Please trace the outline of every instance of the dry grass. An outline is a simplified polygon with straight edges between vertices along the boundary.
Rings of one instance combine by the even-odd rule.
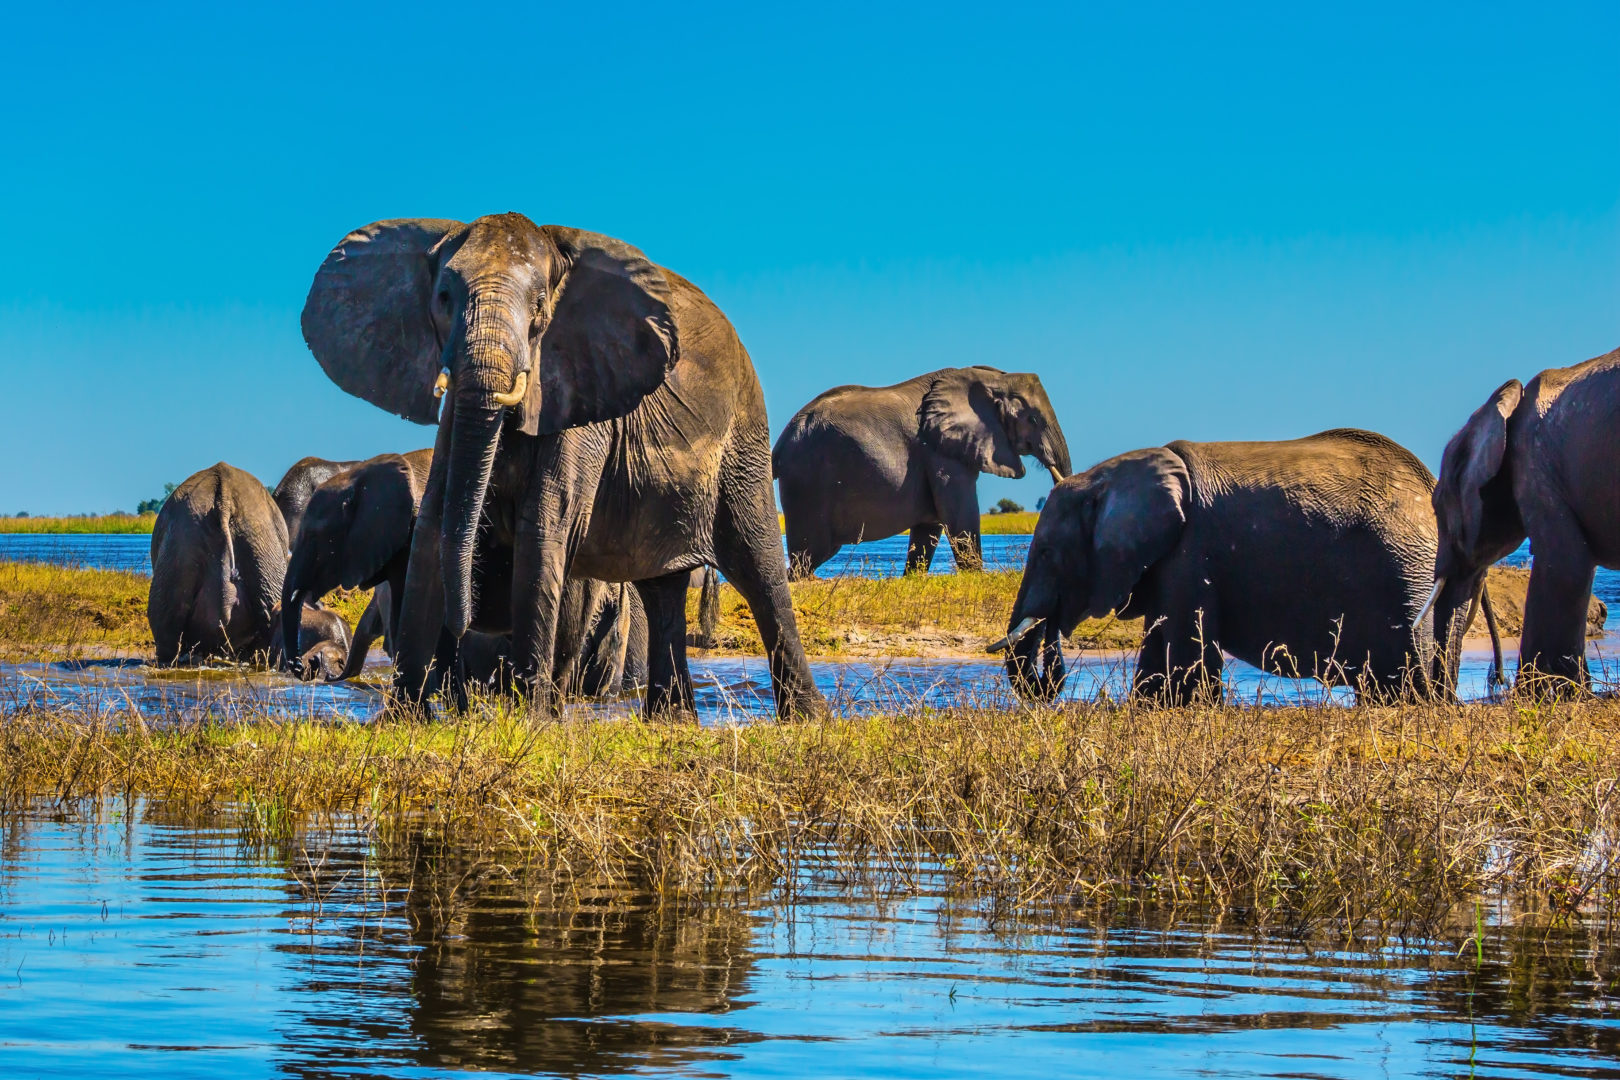
[[[146,602],[151,578],[131,572],[60,567],[47,564],[0,561],[0,657],[13,660],[41,657],[75,657],[122,651],[151,652],[153,644],[146,618]]]
[[[90,515],[67,517],[22,517],[0,516],[0,533],[45,534],[151,534],[157,516],[151,513],[138,515],[118,513],[106,515]]]
[[[847,875],[876,874],[902,886],[923,868],[943,866],[959,887],[1004,910],[1050,900],[1212,905],[1257,921],[1369,938],[1432,934],[1481,896],[1503,900],[1512,918],[1544,921],[1582,912],[1609,933],[1620,907],[1615,778],[1620,775],[1620,705],[1593,701],[1544,707],[1200,709],[1169,710],[1093,705],[1011,710],[911,710],[880,716],[743,727],[654,726],[631,720],[529,724],[487,705],[460,722],[387,719],[368,725],[265,721],[150,729],[132,717],[95,721],[25,710],[0,720],[0,800],[13,807],[37,797],[149,796],[200,812],[240,809],[251,831],[282,834],[325,814],[351,815],[380,832],[429,827],[452,843],[492,843],[553,874],[645,876],[670,888],[765,885],[791,889],[802,857],[833,858]]]
[[[791,587],[796,618],[807,652],[813,655],[861,655],[912,656],[981,654],[984,645],[1004,634],[1021,576],[1017,571],[920,575],[886,579],[851,577],[797,581]],[[727,584],[722,589],[716,640],[720,650],[757,653],[761,646],[752,613],[737,592]],[[1141,641],[1142,621],[1090,620],[1080,626],[1071,641],[1093,648],[1137,648]],[[688,624],[696,625],[698,597],[694,590],[688,598]]]

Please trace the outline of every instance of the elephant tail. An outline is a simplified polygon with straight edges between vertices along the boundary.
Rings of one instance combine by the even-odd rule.
[[[1504,666],[1503,652],[1497,618],[1487,586],[1481,585],[1481,603],[1492,646],[1493,660],[1493,667],[1487,678],[1487,692],[1492,692],[1497,685],[1506,686],[1507,682]]]
[[[219,522],[219,533],[223,547],[220,563],[221,571],[218,583],[217,606],[220,637],[228,649],[234,650],[236,644],[230,640],[229,628],[241,585],[241,575],[236,556],[233,523],[228,499],[221,497],[216,506]]]

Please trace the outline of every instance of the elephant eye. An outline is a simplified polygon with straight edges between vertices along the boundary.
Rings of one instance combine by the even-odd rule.
[[[450,305],[450,292],[446,289],[441,289],[437,295],[437,299],[442,309],[448,309]]]

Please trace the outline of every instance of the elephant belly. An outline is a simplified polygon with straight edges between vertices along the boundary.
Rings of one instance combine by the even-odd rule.
[[[1379,674],[1394,675],[1412,649],[1410,623],[1426,592],[1418,559],[1408,559],[1388,549],[1373,533],[1355,530],[1331,538],[1302,539],[1297,552],[1275,550],[1267,562],[1230,568],[1218,591],[1218,639],[1225,652],[1266,671],[1289,676],[1329,675],[1334,667],[1353,677],[1370,663]]]

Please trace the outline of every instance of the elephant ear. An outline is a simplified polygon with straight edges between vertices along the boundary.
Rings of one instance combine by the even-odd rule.
[[[925,443],[944,455],[962,462],[977,471],[1008,478],[1023,478],[1025,467],[1004,426],[1002,410],[995,398],[990,381],[1002,378],[1002,373],[992,368],[948,369],[937,373],[918,410],[921,437]]]
[[[663,382],[680,355],[670,279],[638,250],[612,237],[549,224],[541,229],[555,245],[567,266],[554,295],[552,316],[540,343],[539,378],[532,379],[518,418],[519,427],[525,434],[545,434],[626,415]]]
[[[1092,537],[1093,557],[1092,593],[1087,609],[1096,614],[1125,609],[1146,570],[1176,548],[1185,525],[1191,483],[1183,460],[1169,449],[1157,448],[1123,454],[1112,463],[1098,504]]]
[[[432,389],[440,363],[440,345],[431,319],[430,302],[435,270],[431,252],[444,238],[462,227],[460,222],[438,219],[401,219],[376,222],[350,233],[329,254],[316,273],[300,319],[305,340],[326,374],[343,390],[416,423],[435,424],[439,409]]]
[[[1500,386],[1483,405],[1477,409],[1447,445],[1442,462],[1442,486],[1455,491],[1460,522],[1441,522],[1459,528],[1462,550],[1472,553],[1479,543],[1486,515],[1484,490],[1501,471],[1507,449],[1507,422],[1522,398],[1523,385],[1515,378]]]
[[[342,583],[347,587],[373,587],[392,559],[409,546],[413,526],[422,495],[423,483],[404,456],[390,455],[385,459],[362,466],[355,485],[353,513],[343,550]]]

